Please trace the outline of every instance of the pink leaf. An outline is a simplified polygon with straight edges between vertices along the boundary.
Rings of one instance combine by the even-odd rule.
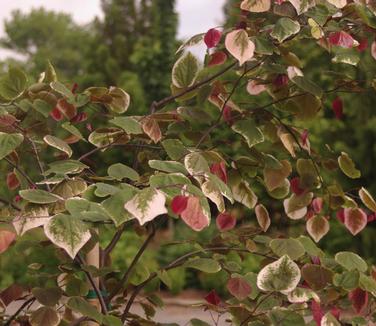
[[[187,207],[189,197],[180,195],[174,197],[171,203],[171,208],[174,213],[178,215],[180,215]]]
[[[342,119],[343,115],[343,103],[340,97],[336,97],[332,103],[332,108],[334,112],[336,119]]]
[[[232,108],[226,105],[224,108],[222,113],[224,121],[228,124],[231,125],[233,124],[232,112]]]
[[[226,49],[230,52],[230,54],[236,58],[239,62],[239,65],[243,65],[247,61],[253,58],[254,55],[255,45],[250,39],[246,31],[242,29],[238,29],[231,32],[226,35],[225,44]]]
[[[81,112],[79,113],[69,121],[72,123],[79,123],[87,120],[88,116],[87,117],[87,113],[83,112]]]
[[[339,319],[339,318],[341,311],[338,307],[334,307],[330,309],[331,314],[337,319]]]
[[[258,95],[263,92],[267,90],[266,89],[265,85],[261,84],[259,84],[254,80],[250,80],[247,85],[247,90],[250,95]]]
[[[218,51],[210,55],[208,63],[208,66],[211,66],[220,65],[226,62],[227,58],[227,57],[226,53],[222,51]]]
[[[287,75],[285,74],[279,74],[273,81],[273,85],[277,87],[281,87],[287,85],[289,81],[289,79]]]
[[[72,104],[65,100],[65,99],[62,98],[58,100],[57,104],[57,108],[63,116],[70,120],[70,119],[74,118],[77,114],[77,108]]]
[[[328,220],[325,217],[316,215],[309,219],[306,224],[306,227],[309,234],[314,240],[315,242],[319,242],[321,239],[323,237],[328,233],[330,228]]]
[[[300,179],[299,177],[295,177],[291,179],[290,182],[291,191],[295,194],[299,196],[305,192],[305,190],[300,187]]]
[[[209,225],[209,219],[204,213],[200,203],[200,199],[197,197],[189,197],[186,209],[181,213],[181,217],[186,224],[194,230],[196,231],[200,231]]]
[[[221,299],[218,295],[216,291],[214,289],[210,291],[204,298],[208,303],[213,305],[217,306],[221,303]]]
[[[216,29],[213,28],[208,30],[204,37],[204,41],[207,47],[210,48],[216,47],[220,41],[222,33],[222,32]]]
[[[359,314],[364,307],[367,306],[368,302],[368,292],[365,291],[359,288],[357,288],[352,291],[348,294],[349,299],[352,303],[354,310]]]
[[[311,302],[311,310],[313,318],[318,326],[322,325],[321,324],[321,321],[324,315],[324,312],[321,307],[320,303],[317,302],[313,300]]]
[[[221,161],[223,162],[212,164],[210,168],[210,172],[215,175],[219,178],[225,183],[229,182],[228,181],[228,179],[226,169],[225,162]]]
[[[306,146],[307,144],[309,133],[307,129],[304,129],[304,130],[301,135],[301,141],[303,146]]]
[[[222,213],[218,215],[216,219],[216,224],[218,228],[221,232],[228,231],[234,228],[236,224],[236,218],[232,215],[228,213]]]
[[[7,114],[3,114],[1,115],[0,116],[0,126],[7,127],[12,125],[16,122],[18,121],[13,115]]]
[[[319,197],[315,198],[314,198],[311,204],[313,209],[316,214],[319,214],[321,212],[323,205],[323,199]]]
[[[338,31],[340,32],[334,32],[330,34],[328,40],[331,45],[338,46],[346,48],[352,48],[354,45],[354,40],[351,35],[343,31]]]
[[[63,119],[63,115],[57,107],[56,107],[50,112],[50,116],[56,121],[61,121]]]
[[[361,39],[357,48],[358,51],[361,52],[365,51],[366,50],[368,46],[368,42],[367,38],[362,38],[364,39]]]
[[[261,228],[264,232],[266,232],[270,226],[271,223],[268,211],[267,210],[262,204],[258,204],[255,208],[255,212],[258,223]]]
[[[15,173],[13,172],[11,172],[7,174],[7,177],[6,182],[9,189],[9,190],[13,190],[19,187],[20,183]]]
[[[354,236],[360,232],[366,227],[367,223],[367,216],[363,210],[358,208],[345,208],[344,211],[344,223],[346,227]]]
[[[374,41],[371,45],[371,53],[372,57],[376,60],[376,41]]]
[[[14,240],[16,238],[16,234],[12,232],[5,230],[0,230],[0,254],[6,251],[11,244]]]
[[[78,84],[76,83],[74,83],[71,90],[72,93],[75,94],[78,88]]]
[[[251,286],[249,285],[247,281],[240,277],[233,277],[235,278],[230,278],[227,283],[227,288],[230,293],[239,300],[243,300],[248,297],[252,290]]]
[[[375,221],[376,219],[376,213],[372,213],[368,215],[367,218],[367,223],[370,223]]]
[[[336,217],[340,222],[344,224],[345,220],[344,211],[344,209],[343,208],[339,209],[336,213]]]

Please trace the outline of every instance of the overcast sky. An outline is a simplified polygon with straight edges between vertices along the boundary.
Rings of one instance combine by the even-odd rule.
[[[177,11],[179,15],[180,22],[178,34],[179,38],[183,39],[198,33],[204,32],[210,28],[219,25],[223,19],[222,8],[225,0],[177,0]],[[76,22],[81,23],[85,23],[89,22],[96,16],[101,16],[100,0],[0,0],[1,9],[0,12],[0,36],[3,36],[3,23],[5,19],[9,18],[12,10],[19,9],[27,11],[34,7],[38,7],[42,6],[48,9],[70,13]],[[0,59],[7,55],[6,51],[0,50]]]

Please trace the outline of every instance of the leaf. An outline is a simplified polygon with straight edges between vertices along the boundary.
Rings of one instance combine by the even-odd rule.
[[[267,90],[266,86],[265,85],[260,83],[260,85],[257,81],[253,80],[250,80],[248,83],[246,88],[248,93],[251,95],[258,95]]]
[[[217,51],[210,55],[207,65],[209,67],[217,65],[221,65],[226,62],[227,58],[227,54],[225,52],[221,51]]]
[[[162,138],[162,134],[158,123],[156,120],[151,117],[146,117],[141,120],[142,129],[150,138],[154,143],[158,143]]]
[[[60,322],[60,317],[58,313],[53,308],[49,307],[41,307],[34,311],[33,311],[30,317],[29,321],[32,326],[57,326]]]
[[[152,168],[156,170],[158,170],[169,173],[181,173],[185,175],[189,174],[184,166],[184,165],[179,162],[174,161],[160,160],[149,160],[148,165]]]
[[[201,42],[202,41],[205,34],[206,33],[201,33],[196,35],[195,35],[190,38],[181,45],[178,49],[175,54],[177,54],[188,47],[193,46]]]
[[[88,166],[76,160],[63,160],[61,161],[57,161],[49,164],[49,168],[46,172],[45,170],[45,175],[50,175],[48,174],[54,173],[59,175],[72,174],[77,174],[81,172],[85,169],[89,167]]]
[[[339,46],[342,47],[347,48],[351,48],[355,46],[355,41],[350,34],[347,33],[343,31],[339,31],[337,32],[333,32],[329,35],[328,40],[331,45]]]
[[[268,211],[267,210],[264,205],[260,204],[258,204],[255,208],[255,212],[258,223],[261,228],[264,232],[266,232],[270,226],[271,222]]]
[[[43,204],[47,204],[57,202],[57,201],[62,199],[61,197],[43,190],[37,189],[31,189],[29,190],[22,190],[18,193],[22,198],[32,203]]]
[[[7,174],[6,181],[7,186],[9,190],[13,190],[17,189],[20,185],[20,182],[17,177],[16,173],[12,172],[11,172]]]
[[[315,241],[315,242],[319,242],[321,239],[323,237],[329,232],[330,226],[328,221],[326,217],[316,215],[307,220],[306,227],[309,234]]]
[[[301,274],[298,265],[294,262],[286,255],[284,255],[276,261],[262,268],[257,277],[257,287],[263,291],[276,291],[284,293],[288,293],[295,289],[300,280]]]
[[[196,269],[205,273],[216,273],[220,271],[221,270],[221,266],[220,265],[216,260],[208,258],[195,258],[188,260],[185,264],[184,262],[183,267]]]
[[[294,194],[292,194],[289,198],[285,199],[283,203],[286,215],[290,218],[294,220],[303,218],[307,213],[307,206],[310,204],[313,197],[313,193],[312,192],[308,192],[302,194],[298,196]]]
[[[217,293],[215,289],[212,290],[203,298],[210,304],[217,306],[221,303],[221,299]]]
[[[372,57],[376,60],[376,41],[373,41],[371,45],[371,53]]]
[[[172,81],[175,86],[179,88],[185,88],[193,85],[196,79],[198,73],[199,67],[198,60],[191,52],[187,52],[181,56],[176,62],[173,67],[172,72]]]
[[[126,112],[130,104],[130,95],[120,88],[111,86],[109,90],[108,94],[111,98],[112,99],[110,103],[105,103],[105,106],[110,110],[115,113],[120,114]]]
[[[299,314],[286,308],[280,307],[273,307],[271,311],[269,312],[269,316],[272,322],[272,325],[285,326],[305,326],[306,324],[303,317]]]
[[[180,195],[174,197],[171,203],[171,208],[173,212],[174,213],[180,215],[187,207],[189,197]]]
[[[291,173],[292,169],[290,164],[287,160],[283,160],[280,162],[277,161],[278,164],[277,167],[271,167],[265,166],[264,170],[263,171],[265,184],[268,191],[272,191],[282,186],[284,183],[286,179]]]
[[[357,288],[355,289],[349,293],[349,298],[352,303],[352,305],[357,314],[359,314],[363,309],[365,307],[368,305],[368,292],[363,290],[359,288]]]
[[[0,228],[0,254],[6,251],[15,239],[16,238],[16,234],[13,232],[6,230],[1,230]]]
[[[45,306],[47,306],[54,307],[59,301],[62,296],[62,292],[60,288],[56,287],[47,288],[35,287],[37,288],[33,288],[31,292],[38,301],[40,303]]]
[[[255,145],[264,141],[264,136],[260,129],[255,124],[254,120],[248,119],[246,120],[240,120],[233,125],[232,128],[234,131],[240,134],[245,138],[247,142],[249,147],[251,148]]]
[[[43,225],[50,219],[47,206],[36,206],[32,205],[32,206],[28,205],[22,213],[21,215],[16,217],[13,221],[13,225],[18,235],[22,235],[29,230]]]
[[[291,19],[286,17],[283,17],[278,20],[270,34],[272,37],[276,39],[281,43],[285,40],[291,36],[296,34],[300,31],[300,27],[299,23]]]
[[[9,101],[18,97],[22,94],[25,89],[27,81],[27,77],[25,73],[21,69],[13,67],[9,69],[8,74],[3,76],[0,80],[0,97],[1,97]]]
[[[72,155],[72,150],[68,144],[62,140],[56,137],[50,135],[46,135],[43,139],[47,144],[63,152],[65,152],[70,158]]]
[[[240,277],[231,277],[228,281],[226,286],[229,292],[235,297],[239,300],[241,301],[245,299],[251,294],[252,290],[252,289],[249,283],[244,278]]]
[[[333,284],[338,287],[341,287],[347,291],[351,291],[359,286],[359,280],[360,276],[359,271],[355,270],[351,271],[344,271],[344,272],[339,274],[339,273],[335,274],[333,280]]]
[[[188,155],[188,151],[181,141],[176,139],[167,139],[161,142],[161,143],[167,154],[172,160],[179,160],[183,158],[187,153]]]
[[[347,2],[347,0],[327,0],[330,4],[334,5],[336,8],[340,8],[340,9],[346,6]]]
[[[78,139],[83,140],[86,142],[85,138],[83,136],[79,130],[69,122],[65,122],[60,126],[69,132],[73,135],[77,137]]]
[[[289,256],[291,260],[296,260],[305,254],[305,250],[301,243],[298,240],[289,238],[291,239],[273,239],[270,243],[270,247],[275,254],[280,257],[284,256],[285,255]]]
[[[231,32],[226,35],[225,44],[226,49],[238,60],[240,65],[243,65],[247,61],[253,58],[254,54],[255,47],[254,43],[250,40],[246,31],[242,29],[238,29]]]
[[[128,134],[142,134],[143,132],[141,125],[139,121],[132,117],[116,117],[109,121],[109,122],[121,128]]]
[[[148,188],[145,188],[138,193],[129,201],[124,205],[125,209],[131,213],[139,222],[141,226],[142,225],[152,220],[156,217],[162,214],[166,214],[167,210],[165,204],[166,199],[164,194],[160,191],[151,187]]]
[[[303,105],[307,102],[309,105],[309,101],[314,101],[309,107],[309,114],[303,112],[298,114],[299,119],[303,120],[307,120],[315,116],[312,114],[318,111],[321,106],[321,102],[317,98],[321,98],[323,94],[323,91],[318,85],[302,76],[296,76],[290,79],[295,84],[300,88],[310,94],[300,96],[293,102]],[[302,108],[302,111],[308,110],[306,108]],[[313,94],[314,96],[308,96]]]
[[[303,246],[306,252],[311,256],[323,256],[324,254],[322,250],[318,248],[316,244],[308,237],[303,235],[296,239],[299,240]]]
[[[320,302],[320,297],[312,290],[308,288],[298,287],[297,288],[288,294],[288,301],[291,303],[300,303],[307,302],[313,299],[318,302]]]
[[[253,209],[257,203],[258,198],[257,197],[250,187],[248,183],[244,180],[236,181],[231,181],[229,182],[231,190],[234,200],[242,204],[248,208]]]
[[[335,261],[340,265],[346,269],[350,271],[353,270],[357,270],[361,272],[366,272],[367,268],[367,265],[365,261],[358,255],[352,252],[342,251],[344,252],[338,252],[335,256]]]
[[[214,28],[212,28],[207,31],[204,37],[204,41],[208,49],[216,47],[220,41],[222,33],[218,30]]]
[[[358,178],[362,175],[361,174],[359,170],[355,168],[355,164],[354,163],[348,155],[347,153],[343,152],[342,152],[338,159],[338,162],[341,169],[344,174],[353,179]]]
[[[185,167],[190,174],[194,176],[197,175],[202,175],[208,172],[210,172],[210,169],[208,164],[206,160],[200,153],[194,152],[185,156],[184,161],[184,163]]]
[[[14,134],[10,134],[2,132],[0,132],[0,160],[1,160],[12,152],[22,143],[24,139],[23,135],[18,133]]]
[[[57,214],[50,219],[44,226],[44,231],[47,237],[57,246],[65,250],[73,260],[79,251],[85,244],[90,239],[91,235],[88,228],[86,224],[76,217],[69,215],[61,214]]]
[[[359,190],[359,196],[365,206],[369,209],[375,213],[376,213],[376,202],[370,193],[363,187]]]
[[[63,84],[57,81],[55,81],[50,83],[50,87],[54,90],[60,94],[64,97],[68,99],[74,99],[74,96],[72,92]]]
[[[110,166],[107,171],[108,175],[113,178],[119,181],[120,181],[126,178],[130,179],[132,181],[137,181],[140,177],[138,173],[133,169],[121,163],[117,163]]]
[[[341,326],[341,325],[338,321],[331,313],[332,312],[327,312],[323,317],[321,320],[321,322],[320,326]]]
[[[305,264],[302,268],[301,272],[303,278],[313,290],[320,290],[324,288],[329,284],[332,282],[333,275],[332,271],[320,265],[310,264]]]
[[[209,225],[210,221],[210,220],[206,214],[205,214],[200,202],[200,199],[197,197],[190,196],[188,200],[186,209],[181,213],[181,217],[184,222],[191,228],[195,231],[200,231]]]
[[[358,208],[345,208],[344,211],[344,223],[346,227],[351,233],[351,234],[355,236],[356,235],[364,229],[367,225],[367,216],[363,210]]]
[[[97,147],[103,147],[112,145],[116,143],[119,144],[123,143],[123,144],[128,142],[130,137],[124,133],[121,129],[113,128],[99,128],[91,133],[89,136],[88,141]]]
[[[234,228],[236,224],[236,217],[230,214],[225,212],[226,213],[222,213],[217,216],[216,221],[217,228],[222,232],[228,231]]]
[[[218,211],[223,212],[224,212],[225,208],[225,205],[223,197],[221,193],[215,183],[211,180],[206,180],[201,186],[202,191],[204,195],[208,198],[214,203],[216,204]]]
[[[243,0],[240,6],[241,9],[243,10],[257,13],[269,11],[271,6],[271,1],[269,0]]]
[[[70,298],[66,304],[66,306],[72,310],[81,314],[84,316],[91,318],[95,320],[100,323],[102,323],[103,317],[103,315],[98,311],[96,307],[88,302],[84,299],[80,297],[75,296]]]

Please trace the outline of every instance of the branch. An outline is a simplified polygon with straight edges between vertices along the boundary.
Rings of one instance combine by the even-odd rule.
[[[120,239],[123,232],[124,232],[126,223],[125,223],[119,228],[121,229],[117,230],[114,236],[106,248],[102,251],[101,260],[101,266],[105,266],[104,265],[106,258],[112,251],[113,250]]]
[[[83,265],[85,264],[82,258],[78,255],[77,255],[76,259],[84,273],[85,273],[87,277],[97,296],[101,306],[102,312],[104,315],[108,314],[108,312],[106,304],[102,295],[91,274],[87,271],[82,268]]]
[[[217,73],[189,87],[183,91],[175,95],[170,96],[163,99],[157,102],[155,100],[151,105],[150,112],[153,113],[159,109],[172,102],[176,99],[183,96],[200,87],[208,83],[209,83],[222,75],[232,68],[237,64],[237,62],[233,62],[233,63],[223,69]]]
[[[44,180],[46,180],[47,179],[44,172],[45,172],[42,164],[40,160],[40,159],[37,148],[34,142],[31,138],[27,137],[26,137],[29,142],[30,142],[34,152],[41,174],[42,175]],[[51,192],[50,184],[46,183],[46,187],[49,193],[50,192]]]
[[[19,308],[7,321],[4,325],[5,326],[10,326],[12,322],[22,311],[26,306],[34,302],[35,300],[35,298],[33,297],[25,301]]]
[[[4,199],[0,198],[0,202],[6,205],[8,205],[12,207],[14,209],[18,211],[21,211],[21,209],[9,201]]]
[[[148,237],[146,239],[141,247],[133,259],[131,263],[121,280],[115,288],[111,293],[108,298],[109,302],[114,296],[116,296],[118,293],[122,288],[124,284],[126,284],[135,266],[146,249],[150,242],[153,238],[155,234],[156,230],[156,229],[153,223],[151,223],[152,230]]]
[[[21,175],[25,177],[29,184],[35,188],[37,188],[37,186],[32,180],[20,167],[15,164],[10,160],[6,157],[4,158],[8,164],[9,164],[18,171]]]

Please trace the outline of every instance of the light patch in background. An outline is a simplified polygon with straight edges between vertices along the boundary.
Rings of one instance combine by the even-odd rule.
[[[100,0],[10,0],[0,0],[1,9],[0,14],[0,37],[4,36],[4,21],[10,18],[13,10],[19,9],[23,12],[28,12],[33,8],[43,7],[47,9],[71,14],[76,22],[82,24],[88,23],[96,16],[103,17],[100,5]],[[179,15],[179,22],[178,37],[183,40],[193,35],[205,32],[210,28],[221,25],[223,18],[223,7],[226,0],[177,0],[176,9]],[[0,49],[0,59],[3,59],[13,54],[10,51]],[[201,56],[205,51],[205,47],[201,46],[193,48],[194,53]]]

